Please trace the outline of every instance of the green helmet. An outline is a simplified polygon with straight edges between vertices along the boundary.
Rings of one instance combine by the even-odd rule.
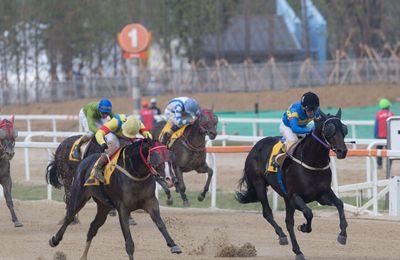
[[[390,107],[391,106],[391,102],[387,99],[386,98],[382,98],[379,102],[379,106],[381,109],[385,109]]]

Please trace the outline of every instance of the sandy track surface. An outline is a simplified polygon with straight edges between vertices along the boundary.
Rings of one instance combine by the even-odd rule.
[[[134,213],[138,225],[131,228],[136,248],[135,259],[207,259],[214,258],[218,249],[218,245],[241,245],[250,241],[257,249],[257,259],[294,259],[290,246],[280,246],[272,229],[263,218],[261,214],[255,213],[210,212],[204,211],[163,209],[161,213],[171,235],[184,251],[181,255],[172,255],[158,230],[146,213]],[[78,259],[83,251],[88,227],[95,213],[95,206],[92,202],[84,208],[80,216],[82,224],[69,227],[60,245],[56,249],[48,247],[48,240],[58,229],[57,221],[64,215],[64,207],[63,203],[42,201],[36,202],[26,202],[16,201],[16,210],[25,227],[15,229],[9,219],[9,215],[4,202],[0,202],[0,259],[53,259],[53,255],[58,251],[65,253],[68,259]],[[296,233],[303,252],[308,259],[399,259],[400,253],[400,221],[360,219],[348,216],[348,243],[344,246],[337,244],[336,238],[339,231],[337,213],[315,212],[315,217],[313,223],[313,232],[309,234]],[[126,259],[123,237],[116,217],[109,217],[93,241],[89,259]],[[278,223],[284,228],[284,217],[279,213],[276,217]],[[302,216],[297,215],[295,223],[299,224],[303,222]]]

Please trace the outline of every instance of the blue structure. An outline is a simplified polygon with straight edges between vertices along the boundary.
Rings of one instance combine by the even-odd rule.
[[[303,21],[307,19],[308,27],[308,31],[310,47],[310,52],[315,55],[316,60],[321,61],[326,60],[327,42],[327,23],[325,19],[312,2],[312,0],[301,1],[302,5],[302,9],[301,12],[303,17]],[[277,15],[282,16],[290,32],[297,38],[296,40],[299,45],[302,49],[306,49],[305,42],[302,38],[303,34],[302,33],[303,27],[302,20],[298,18],[294,11],[290,6],[286,0],[276,0],[276,11]]]

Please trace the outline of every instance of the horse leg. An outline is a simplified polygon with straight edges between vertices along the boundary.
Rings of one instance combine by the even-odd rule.
[[[174,166],[174,170],[177,178],[178,178],[178,182],[179,192],[183,202],[183,206],[185,207],[189,207],[189,202],[185,193],[186,189],[186,187],[183,178],[183,173],[179,167],[178,166]]]
[[[50,246],[52,247],[56,247],[62,239],[66,229],[68,225],[72,223],[73,221],[75,216],[84,206],[91,196],[86,196],[86,194],[82,191],[83,187],[79,187],[73,191],[75,192],[70,193],[73,194],[70,201],[67,206],[67,211],[62,225],[56,234],[49,241]]]
[[[156,198],[152,198],[152,199],[147,202],[146,201],[145,209],[150,215],[151,218],[158,228],[159,230],[162,234],[166,242],[172,253],[176,253],[178,254],[182,252],[181,248],[177,245],[176,245],[174,241],[169,234],[165,225],[160,215],[159,204]]]
[[[292,250],[296,255],[296,260],[303,260],[305,259],[303,254],[300,250],[299,246],[297,242],[294,230],[294,220],[295,204],[292,200],[285,199],[286,209],[286,216],[285,220],[287,229],[289,233],[292,245]]]
[[[130,210],[122,207],[118,209],[118,212],[119,220],[121,228],[125,241],[125,248],[130,260],[134,259],[133,255],[134,253],[134,243],[131,234],[129,226],[129,222]]]
[[[67,204],[68,205],[71,199],[71,192],[70,190],[72,185],[73,179],[74,178],[65,177],[63,180],[63,184],[65,193],[64,196],[64,200],[66,204],[66,208],[68,207]],[[75,218],[74,219],[71,223],[71,225],[79,224],[80,223],[78,215],[77,215],[73,217]],[[64,221],[64,219],[62,219],[59,221],[59,225],[62,225]]]
[[[97,213],[94,220],[91,222],[89,230],[87,234],[87,238],[86,245],[84,252],[80,259],[83,260],[87,260],[87,257],[91,242],[94,236],[96,236],[98,230],[105,222],[107,218],[108,213],[111,209],[95,199],[94,200],[96,201],[97,205]]]
[[[257,195],[257,196],[261,203],[263,208],[263,216],[270,224],[274,229],[276,233],[279,237],[279,244],[282,245],[287,245],[288,243],[287,237],[280,226],[278,225],[274,219],[273,215],[272,210],[269,205],[267,194],[267,190],[265,181],[263,180],[259,180],[261,181],[257,181],[254,185]]]
[[[171,195],[171,193],[168,187],[167,186],[166,182],[162,180],[157,178],[156,180],[160,185],[163,189],[167,197],[166,203],[168,204],[166,205],[172,205],[173,203],[173,199]]]
[[[203,201],[207,192],[208,192],[210,184],[213,175],[213,171],[205,162],[204,164],[201,168],[196,170],[199,173],[203,173],[207,172],[207,178],[206,183],[204,187],[202,192],[198,194],[198,201]]]
[[[9,208],[10,214],[11,212],[12,222],[13,222],[15,227],[22,227],[23,225],[18,219],[14,210],[14,206],[13,204],[11,191],[12,189],[12,182],[11,177],[7,177],[3,183],[2,185],[3,187],[5,200],[6,200],[7,207]]]
[[[347,231],[346,231],[348,224],[345,217],[343,203],[335,194],[332,190],[333,189],[329,189],[329,191],[323,194],[318,201],[320,204],[325,205],[335,206],[337,208],[339,215],[340,223],[340,227],[341,231],[338,236],[337,240],[340,244],[345,245],[347,240]]]
[[[312,227],[311,227],[313,215],[312,211],[306,204],[302,198],[296,194],[294,194],[293,197],[293,201],[298,209],[300,209],[303,213],[303,214],[307,221],[307,223],[303,223],[303,224],[298,226],[298,230],[305,233],[309,233],[312,231]]]

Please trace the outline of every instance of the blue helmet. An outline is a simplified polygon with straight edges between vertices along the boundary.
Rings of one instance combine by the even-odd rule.
[[[112,105],[111,101],[105,98],[104,98],[100,100],[98,107],[99,112],[103,114],[111,114],[112,110]]]
[[[185,112],[189,114],[194,118],[199,115],[200,112],[198,103],[197,102],[195,99],[190,98],[188,99],[187,99],[184,105]]]

